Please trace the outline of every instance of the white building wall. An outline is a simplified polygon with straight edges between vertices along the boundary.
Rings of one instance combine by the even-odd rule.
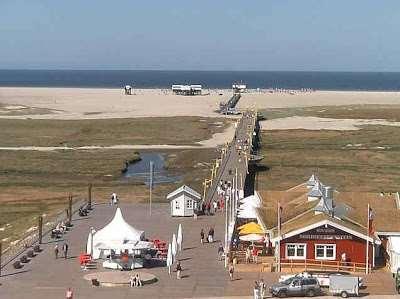
[[[171,215],[174,216],[185,216],[184,198],[183,194],[182,196],[180,196],[171,201]],[[180,208],[177,208],[178,207]]]

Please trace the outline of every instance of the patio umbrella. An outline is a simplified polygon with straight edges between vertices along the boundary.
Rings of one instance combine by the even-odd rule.
[[[250,222],[250,223],[244,225],[238,228],[239,230],[240,228],[239,235],[256,234],[265,234],[265,233],[261,226],[258,224],[254,222]]]
[[[171,267],[173,263],[172,248],[171,243],[169,243],[168,247],[167,258],[166,262],[168,269],[168,273],[171,274]]]
[[[175,257],[177,253],[177,245],[176,236],[177,235],[173,234],[172,243],[172,254],[174,258],[175,258]]]
[[[243,241],[255,242],[259,242],[264,240],[264,236],[260,234],[246,234],[248,235],[239,236],[239,239]]]
[[[182,228],[181,224],[179,224],[178,229],[177,238],[177,242],[179,249],[179,251],[182,251],[182,245],[183,237]]]

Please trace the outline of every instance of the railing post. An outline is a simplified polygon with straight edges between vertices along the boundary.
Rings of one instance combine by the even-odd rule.
[[[357,264],[353,263],[353,272],[356,272],[356,265]]]
[[[92,186],[91,182],[88,186],[88,201],[87,206],[88,210],[91,210],[92,208]]]
[[[68,218],[69,223],[72,223],[72,196],[70,193],[69,198],[69,204],[68,211],[69,209]]]
[[[38,240],[39,244],[42,244],[43,230],[43,218],[41,214],[38,219]]]
[[[2,244],[0,241],[0,276],[1,278],[1,274],[2,262],[1,264],[2,260]]]

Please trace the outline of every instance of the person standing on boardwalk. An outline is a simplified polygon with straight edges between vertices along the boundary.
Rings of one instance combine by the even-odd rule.
[[[200,236],[200,241],[202,245],[204,242],[204,238],[205,234],[204,236],[204,231],[205,230],[201,229]]]
[[[71,288],[68,288],[66,292],[66,299],[73,299],[73,292]]]
[[[224,250],[224,248],[221,242],[219,244],[218,251],[218,255],[220,262],[223,258]]]
[[[54,248],[55,259],[58,259],[59,250],[58,245],[57,243]]]
[[[181,279],[181,274],[182,268],[179,260],[176,266],[177,278],[177,279]]]
[[[68,250],[68,246],[69,247],[67,243],[65,242],[63,245],[64,258],[67,259]]]
[[[214,242],[214,235],[215,231],[214,233],[214,229],[215,228],[211,227],[209,232],[210,240],[211,243]]]
[[[230,264],[229,267],[229,272],[230,280],[233,281],[234,268],[233,264]]]

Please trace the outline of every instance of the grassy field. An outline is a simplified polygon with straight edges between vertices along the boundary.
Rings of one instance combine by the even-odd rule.
[[[7,243],[19,238],[19,234],[35,224],[37,216],[44,213],[51,213],[62,210],[67,207],[67,198],[70,191],[76,199],[86,198],[88,182],[93,184],[93,196],[96,201],[108,201],[112,192],[117,192],[121,200],[125,202],[143,202],[148,201],[148,188],[143,182],[122,178],[121,171],[124,160],[135,155],[134,151],[116,150],[70,151],[57,152],[24,152],[16,151],[2,152],[0,159],[1,166],[0,183],[1,194],[0,200],[0,240]],[[202,194],[202,181],[210,172],[210,162],[218,156],[216,149],[190,149],[186,150],[166,150],[161,152],[166,158],[166,167],[171,173],[183,176],[180,182],[155,185],[153,192],[153,202],[166,201],[165,196],[183,183],[188,184]]]
[[[35,224],[40,214],[51,214],[64,209],[67,205],[68,194],[72,193],[75,199],[86,198],[88,184],[93,183],[93,196],[96,201],[107,201],[111,193],[116,191],[122,201],[142,202],[148,200],[148,187],[141,181],[123,178],[121,172],[126,160],[134,160],[138,158],[137,151],[131,150],[64,150],[44,152],[34,151],[1,151],[0,160],[0,240],[7,244],[19,238],[20,234]],[[66,145],[71,146],[129,144],[193,144],[198,141],[211,138],[212,134],[223,131],[227,124],[225,120],[210,118],[188,117],[160,118],[72,121],[22,120],[0,120],[0,126],[7,130],[0,130],[0,146],[53,146]],[[153,194],[153,201],[166,201],[165,196],[184,182],[202,193],[202,181],[209,173],[209,163],[218,156],[216,149],[198,149],[157,151],[165,156],[166,163],[165,167],[172,173],[183,177],[179,182],[156,185]]]
[[[262,163],[270,169],[258,174],[258,189],[263,190],[284,190],[304,182],[309,178],[312,173],[317,173],[325,184],[329,184],[343,191],[369,191],[373,192],[386,191],[399,191],[400,179],[400,128],[385,126],[369,126],[357,131],[327,131],[285,130],[264,132],[262,136],[262,153],[265,157]]]
[[[292,108],[272,109],[264,109],[259,111],[268,119],[273,119],[294,116],[308,116],[343,119],[385,119],[389,121],[400,121],[400,105],[350,105],[346,106],[329,106],[307,107]]]
[[[157,144],[188,145],[211,138],[214,133],[221,132],[226,128],[228,122],[224,119],[218,118],[184,117],[173,117],[169,118],[151,118],[117,119],[79,120],[36,120],[28,119],[24,120],[8,119],[0,119],[0,128],[7,128],[7,130],[0,130],[0,146],[78,146],[93,145],[102,146],[132,144]]]

